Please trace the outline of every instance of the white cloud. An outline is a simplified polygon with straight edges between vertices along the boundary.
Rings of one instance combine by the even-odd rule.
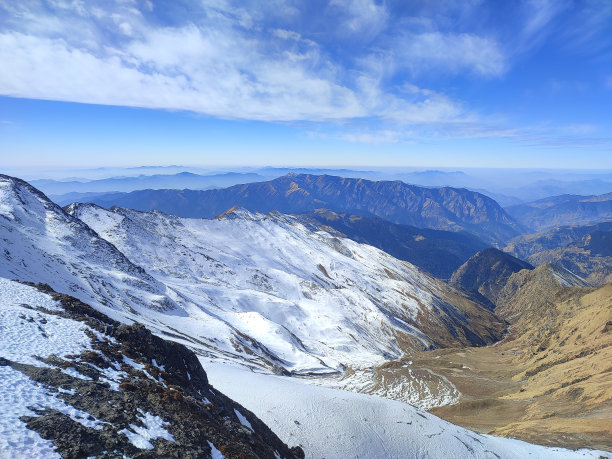
[[[557,0],[529,0],[524,2],[524,6],[526,19],[522,32],[526,39],[530,39],[542,32],[560,10],[564,2]]]
[[[373,0],[330,0],[330,8],[339,14],[341,19],[336,28],[336,32],[342,35],[359,36],[360,39],[370,39],[374,37],[384,29],[388,19],[389,14],[384,3],[378,3]]]
[[[379,65],[368,56],[358,61],[359,68],[350,67],[355,60],[340,61],[333,58],[316,42],[287,26],[268,27],[263,21],[264,13],[233,7],[230,1],[220,0],[205,3],[202,10],[171,24],[148,18],[152,6],[156,12],[160,7],[133,0],[87,4],[79,1],[55,0],[55,14],[50,14],[35,1],[8,7],[0,4],[11,19],[8,26],[0,26],[0,61],[10,63],[10,69],[0,72],[0,94],[18,97],[58,100],[86,103],[191,111],[217,117],[273,121],[319,121],[355,119],[372,117],[400,124],[445,124],[469,121],[474,115],[444,94],[419,88],[409,83],[400,92],[386,86],[397,65],[446,67],[453,71],[469,69],[478,74],[495,75],[504,70],[503,57],[493,41],[470,34],[449,35],[436,32],[409,36],[395,48],[382,52],[386,61]],[[355,0],[348,3],[337,19],[349,29],[364,34],[378,34],[384,29],[388,14],[385,7],[370,0]],[[274,6],[280,10],[295,11],[289,2]],[[337,8],[340,2],[333,0],[332,7]]]
[[[293,40],[297,41],[301,39],[301,35],[299,33],[292,31],[284,29],[273,29],[272,32],[276,37],[287,40]]]
[[[302,68],[273,61],[258,64],[246,59],[249,49],[233,50],[231,46],[213,47],[196,29],[187,28],[176,31],[153,34],[150,42],[134,44],[128,51],[97,57],[86,51],[70,47],[64,40],[33,37],[17,33],[0,34],[0,61],[11,62],[11,72],[0,72],[0,87],[3,93],[10,96],[72,101],[86,103],[186,110],[227,118],[281,120],[349,118],[365,114],[352,90],[308,74]],[[228,59],[218,59],[224,50],[230,54]]]
[[[342,134],[337,138],[354,143],[368,143],[372,144],[391,143],[400,143],[398,142],[406,143],[406,133],[395,130],[388,129],[384,130],[369,132],[350,132]]]
[[[450,72],[469,71],[488,76],[494,76],[501,75],[506,69],[505,56],[495,40],[466,33],[458,34],[434,32],[428,32],[419,34],[405,34],[397,38],[399,42],[396,48],[400,61],[398,65],[406,66],[416,71],[422,72],[432,68]]]

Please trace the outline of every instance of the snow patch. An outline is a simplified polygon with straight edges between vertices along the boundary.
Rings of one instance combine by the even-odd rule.
[[[129,430],[128,428],[118,431],[118,433],[126,435],[131,444],[140,449],[150,450],[154,448],[150,441],[161,438],[171,442],[175,441],[173,436],[163,427],[171,424],[158,416],[154,416],[147,412],[137,409],[141,414],[140,418],[144,425],[143,427],[132,424],[129,425]]]
[[[335,457],[350,458],[356,457],[379,458],[438,457],[463,459],[468,456],[487,458],[497,455],[506,459],[543,458],[596,458],[610,454],[602,451],[586,450],[575,451],[534,445],[517,440],[478,434],[445,421],[404,403],[363,394],[359,394],[306,384],[298,379],[255,373],[246,369],[201,360],[212,384],[223,388],[224,393],[251,411],[271,428],[288,445],[302,444],[307,458]]]
[[[250,423],[242,413],[240,413],[240,411],[236,409],[234,409],[234,411],[241,424],[246,427],[252,431],[253,431],[253,429]]]
[[[212,459],[225,459],[225,456],[216,448],[212,442],[208,441],[207,442],[211,449],[211,455]]]
[[[124,355],[123,356],[123,362],[139,371],[144,372],[145,368],[146,367],[142,364],[138,363]]]
[[[56,453],[54,443],[44,439],[35,431],[28,429],[20,417],[25,416],[38,416],[32,409],[52,409],[63,413],[82,425],[93,429],[100,430],[108,423],[96,419],[88,413],[77,409],[69,405],[48,390],[42,385],[29,379],[26,375],[8,366],[0,366],[0,430],[0,457],[53,457],[61,457]],[[62,391],[66,394],[71,391]]]

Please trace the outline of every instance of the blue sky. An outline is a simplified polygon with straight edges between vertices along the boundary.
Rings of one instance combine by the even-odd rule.
[[[183,164],[198,166],[278,165],[331,166],[392,166],[612,168],[612,2],[608,0],[453,1],[293,0],[246,1],[54,0],[0,2],[0,153],[4,167],[79,167]]]

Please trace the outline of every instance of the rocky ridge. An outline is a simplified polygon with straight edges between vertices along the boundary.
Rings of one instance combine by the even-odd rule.
[[[514,257],[495,248],[488,248],[477,253],[468,260],[454,272],[451,278],[451,284],[472,292],[488,301],[491,308],[494,309],[497,303],[499,294],[509,277],[513,274],[524,269],[530,270],[534,267],[528,263]]]

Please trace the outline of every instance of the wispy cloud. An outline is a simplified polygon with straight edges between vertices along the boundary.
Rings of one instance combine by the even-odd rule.
[[[270,27],[259,13],[247,11],[223,0],[206,3],[192,14],[170,14],[172,21],[165,23],[154,14],[162,7],[150,2],[126,1],[84,3],[55,0],[44,5],[36,1],[0,6],[9,19],[0,34],[0,60],[11,63],[0,75],[0,93],[10,96],[191,111],[219,117],[277,121],[350,119],[371,116],[401,118],[410,123],[447,122],[462,111],[450,98],[435,94],[405,97],[390,90],[379,76],[331,55],[314,40],[288,28]],[[482,73],[498,73],[502,67],[500,55],[491,44],[472,35],[447,36],[437,33],[404,40],[393,52],[404,49],[399,59],[412,61],[412,65],[447,65],[458,68],[471,67]],[[335,0],[328,7],[345,33],[373,36],[382,32],[388,19],[385,7],[370,0],[353,0],[345,9]]]
[[[408,66],[417,71],[428,71],[432,69],[450,72],[461,72],[465,71],[490,76],[502,75],[506,68],[506,59],[500,46],[494,39],[467,33],[456,34],[452,33],[428,32],[419,34],[404,34],[400,39],[401,44],[398,48],[399,56],[401,60],[400,65]]]
[[[343,34],[349,36],[354,40],[356,36],[359,40],[371,40],[385,29],[389,18],[389,12],[383,3],[378,3],[373,0],[331,0],[329,4],[329,8],[338,19],[337,30],[339,34]]]
[[[572,4],[564,0],[526,0],[519,3],[517,16],[504,26],[505,33],[483,26],[489,3],[480,0],[450,2],[444,7],[429,1],[402,6],[376,0],[328,0],[317,6],[291,0],[272,0],[268,2],[227,0],[157,2],[149,0],[30,0],[0,3],[0,62],[7,63],[0,72],[0,94],[8,96],[171,110],[185,110],[221,118],[288,122],[305,121],[337,123],[331,129],[347,128],[337,136],[356,142],[398,142],[426,136],[514,137],[514,131],[492,122],[489,114],[481,114],[455,91],[442,85],[427,87],[427,76],[451,82],[453,77],[483,81],[502,79],[513,65],[513,56],[534,48],[556,30],[552,25]],[[356,128],[362,120],[374,120],[375,127],[355,135]],[[601,21],[593,18],[594,27],[601,29]],[[602,0],[584,0],[595,6]]]

